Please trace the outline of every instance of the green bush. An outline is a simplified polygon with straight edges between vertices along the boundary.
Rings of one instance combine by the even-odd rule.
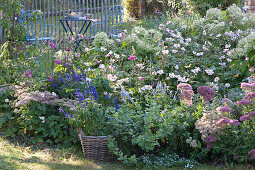
[[[205,16],[207,10],[211,8],[215,8],[219,7],[220,8],[225,9],[229,6],[233,4],[237,4],[240,5],[240,0],[192,0],[192,2],[195,8],[195,10],[203,16]]]

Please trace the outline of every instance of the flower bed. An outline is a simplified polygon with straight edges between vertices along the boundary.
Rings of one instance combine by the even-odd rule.
[[[16,96],[5,103],[12,104],[15,112],[9,114],[9,118],[14,116],[15,127],[10,134],[21,134],[29,136],[33,142],[42,142],[61,143],[67,146],[77,143],[75,129],[82,129],[86,136],[103,136],[110,135],[108,146],[111,152],[117,156],[120,161],[130,165],[156,166],[155,168],[162,166],[174,166],[193,167],[203,160],[231,163],[253,163],[254,155],[253,141],[254,97],[254,31],[253,27],[254,15],[244,13],[237,6],[233,5],[226,10],[226,15],[223,15],[221,10],[214,8],[207,11],[205,18],[199,18],[187,26],[179,17],[155,26],[160,29],[147,29],[137,25],[130,31],[125,30],[115,39],[109,39],[105,33],[98,33],[91,46],[84,48],[84,53],[75,53],[68,46],[62,50],[56,50],[56,45],[52,42],[49,47],[49,59],[39,64],[32,58],[27,61],[22,58],[17,59],[17,63],[26,63],[29,68],[22,64],[20,69],[24,72],[15,83],[29,82],[29,87],[22,86],[16,90]],[[7,128],[10,123],[6,119],[1,127]],[[0,97],[4,99],[10,99],[5,91]],[[15,76],[18,72],[11,72]]]

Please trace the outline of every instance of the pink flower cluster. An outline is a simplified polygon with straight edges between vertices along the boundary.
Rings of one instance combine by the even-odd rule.
[[[194,94],[193,89],[192,91],[192,86],[186,83],[179,83],[181,84],[177,85],[177,89],[181,90],[182,91],[180,95],[179,96],[182,102],[183,101],[186,105],[190,106],[192,105],[192,101]]]
[[[255,98],[255,92],[249,92],[248,94],[244,96],[244,99],[250,99],[248,100],[253,99]]]
[[[185,90],[180,94],[180,98],[183,102],[189,106],[193,105],[192,104],[192,101],[194,94],[193,90]]]
[[[132,60],[136,59],[136,56],[134,55],[129,55],[129,58],[127,59]]]
[[[248,153],[250,157],[250,159],[255,159],[255,149],[253,149],[249,152]]]
[[[203,97],[203,101],[206,102],[212,101],[214,97],[215,93],[213,89],[212,89],[208,86],[201,86],[197,88],[198,93]]]
[[[177,89],[182,90],[192,90],[192,86],[186,83],[181,83],[177,85]]]
[[[31,70],[27,69],[29,70],[25,70],[27,71],[23,74],[27,77],[31,77],[30,78],[32,77],[32,73]]]
[[[251,104],[251,102],[245,99],[243,99],[236,104],[241,105],[246,105]]]
[[[245,115],[240,117],[240,121],[252,120],[251,119],[251,117],[255,115],[255,112],[251,112],[247,115]]]
[[[229,108],[226,104],[225,106],[220,108],[219,111],[223,112],[227,112],[227,113],[231,112],[231,108]]]
[[[216,124],[219,126],[226,124],[231,125],[235,125],[239,126],[240,124],[240,122],[239,121],[235,119],[236,120],[232,120],[226,117],[224,117],[220,119]]]
[[[241,88],[243,88],[247,90],[250,90],[255,88],[255,81],[251,81],[253,82],[245,83],[241,83]]]

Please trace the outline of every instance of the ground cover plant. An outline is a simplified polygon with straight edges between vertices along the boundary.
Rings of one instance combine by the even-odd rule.
[[[83,52],[74,52],[72,39],[64,48],[59,48],[52,42],[43,50],[35,46],[28,59],[25,54],[19,54],[16,60],[9,60],[4,44],[1,51],[1,66],[3,73],[8,72],[8,77],[1,79],[1,84],[9,84],[0,88],[0,98],[1,128],[7,136],[23,136],[24,140],[31,144],[43,143],[52,146],[70,147],[75,146],[80,147],[76,131],[81,130],[87,135],[110,135],[109,139],[108,148],[119,160],[125,164],[141,168],[180,167],[191,168],[199,166],[204,163],[212,162],[234,166],[238,164],[254,164],[254,82],[254,29],[255,15],[245,13],[237,5],[232,5],[224,12],[217,8],[212,8],[207,11],[204,18],[198,15],[190,17],[176,17],[172,19],[166,16],[160,16],[146,19],[142,24],[120,33],[117,38],[111,39],[103,32],[97,34],[91,45],[84,47]],[[12,65],[17,65],[18,69],[13,69]],[[153,21],[154,25],[145,23]]]

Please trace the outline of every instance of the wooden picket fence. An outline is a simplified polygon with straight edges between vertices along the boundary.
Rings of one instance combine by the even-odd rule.
[[[45,17],[45,24],[53,24],[57,27],[57,31],[56,36],[57,37],[63,40],[65,40],[66,35],[64,30],[59,20],[62,18],[64,18],[67,13],[76,12],[83,12],[85,17],[86,14],[91,14],[93,20],[94,19],[98,19],[97,23],[103,23],[104,21],[106,11],[111,7],[116,5],[120,5],[122,4],[121,0],[23,0],[22,2],[24,6],[24,10],[41,10],[43,13]],[[79,30],[81,23],[77,22],[72,22],[71,25],[73,31],[78,32],[77,30]],[[1,31],[1,26],[0,29],[0,42],[4,42],[5,29]],[[83,36],[87,37],[90,37],[90,31],[87,31],[86,35]],[[104,30],[103,26],[101,30]]]

